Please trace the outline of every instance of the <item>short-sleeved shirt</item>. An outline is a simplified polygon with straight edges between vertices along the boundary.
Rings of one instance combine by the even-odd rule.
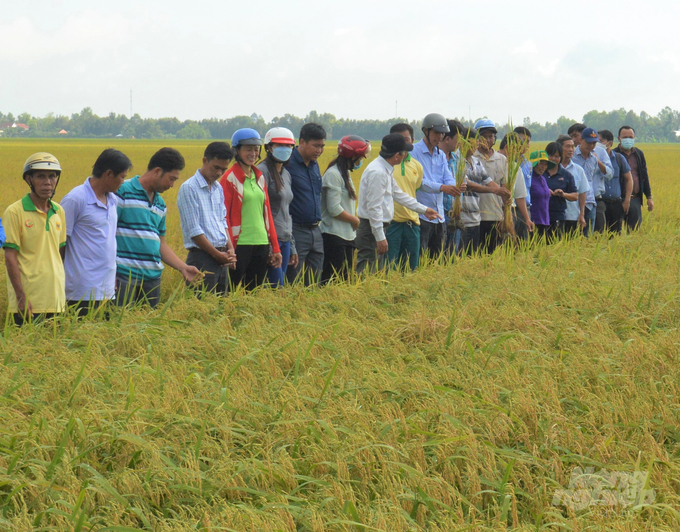
[[[564,168],[573,176],[579,195],[585,193],[587,194],[590,189],[590,185],[582,167],[579,166],[570,161],[570,163]],[[567,201],[567,205],[565,215],[565,220],[577,221],[580,215],[580,206],[579,201],[571,202]]]
[[[139,182],[139,175],[124,182],[116,193],[118,197],[118,222],[116,235],[117,245],[117,275],[136,280],[150,280],[160,278],[163,268],[160,252],[160,238],[166,234],[166,221],[167,207],[159,193],[154,194],[153,201],[149,201],[149,196]]]
[[[480,225],[481,219],[479,200],[480,194],[470,191],[466,191],[461,196],[461,219],[466,227],[472,227]],[[466,180],[480,185],[487,185],[493,181],[487,172],[483,164],[477,157],[472,156],[466,162]]]
[[[250,176],[245,179],[243,185],[243,200],[241,208],[241,216],[242,222],[240,234],[238,238],[237,245],[269,245],[269,237],[265,226],[264,215],[264,208],[265,194],[262,188],[258,184],[255,174],[251,172]]]
[[[551,192],[559,189],[566,193],[572,193],[578,191],[576,186],[574,177],[559,164],[556,174],[552,176],[546,171],[545,178]],[[549,204],[549,213],[550,221],[562,220],[566,220],[566,211],[568,200],[555,196],[550,195]]]
[[[107,204],[102,203],[97,197],[91,185],[91,176],[84,183],[71,190],[63,199],[61,203],[65,213],[68,239],[65,254],[64,265],[66,276],[66,297],[68,301],[106,300],[115,298],[117,209],[117,198],[114,192],[107,193]]]
[[[507,160],[504,155],[496,151],[488,158],[484,156],[481,152],[477,151],[474,155],[481,161],[485,168],[487,173],[496,184],[504,187],[507,183]],[[499,221],[503,220],[503,198],[495,194],[482,194],[479,199],[479,207],[482,221]]]
[[[623,187],[621,181],[621,177],[632,170],[627,160],[623,155],[611,150],[609,154],[610,159],[613,170],[613,178],[604,182],[605,190],[602,196],[603,200],[615,200],[622,199],[623,195]]]
[[[415,198],[417,189],[421,186],[423,179],[423,167],[420,162],[413,158],[409,155],[401,164],[395,166],[393,175],[399,187],[410,196]],[[394,222],[411,222],[420,226],[420,217],[417,213],[395,202],[394,205]]]
[[[51,313],[62,312],[66,306],[65,289],[65,273],[59,249],[66,244],[67,230],[64,212],[60,205],[54,202],[49,201],[49,211],[45,213],[37,209],[29,194],[8,207],[3,216],[6,234],[5,248],[16,249],[22,287],[34,313]],[[16,293],[7,275],[7,287],[10,313],[18,312]]]

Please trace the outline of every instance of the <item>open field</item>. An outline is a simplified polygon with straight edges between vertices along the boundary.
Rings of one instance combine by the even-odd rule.
[[[296,287],[196,301],[169,271],[164,274],[165,301],[157,311],[115,313],[110,323],[64,321],[54,326],[6,330],[0,340],[0,530],[234,530],[239,531],[410,530],[680,530],[680,250],[678,245],[680,145],[645,145],[656,206],[638,234],[569,241],[460,261],[452,265],[430,264],[413,274],[383,276],[318,290]],[[57,199],[85,178],[99,151],[112,144],[129,154],[139,173],[162,141],[50,141],[45,144],[0,140],[0,211],[24,194],[20,176],[24,158],[38,149],[52,150],[66,168]],[[199,163],[205,142],[172,142],[187,158],[186,180]],[[182,250],[174,190],[168,191],[170,244]],[[578,468],[617,473],[614,487],[588,476],[569,483]],[[624,483],[636,473],[646,480],[638,486]]]

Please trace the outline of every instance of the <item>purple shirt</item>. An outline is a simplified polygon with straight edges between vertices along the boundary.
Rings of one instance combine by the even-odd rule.
[[[533,223],[541,225],[550,225],[549,211],[550,189],[544,176],[538,174],[534,171],[532,175],[530,192],[531,200],[531,218]]]
[[[64,264],[66,279],[65,291],[67,301],[80,301],[113,299],[115,294],[116,254],[117,200],[114,193],[108,193],[106,206],[97,199],[88,178],[83,185],[77,186],[66,195],[61,202],[66,217],[67,239]]]

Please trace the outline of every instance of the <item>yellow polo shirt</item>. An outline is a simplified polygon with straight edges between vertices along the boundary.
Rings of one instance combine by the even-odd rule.
[[[423,168],[420,162],[410,156],[400,164],[395,166],[393,174],[398,186],[411,197],[415,198],[417,189],[421,186],[423,178]],[[412,222],[420,226],[419,214],[395,202],[394,205],[394,213],[393,222]]]
[[[47,214],[37,209],[29,195],[7,207],[3,217],[3,223],[6,233],[6,242],[3,247],[18,250],[18,262],[23,288],[27,298],[31,302],[34,313],[52,313],[64,311],[66,305],[65,292],[65,273],[59,250],[66,242],[66,224],[63,210],[57,203],[50,201]],[[8,275],[7,286],[10,313],[18,312],[16,296]]]

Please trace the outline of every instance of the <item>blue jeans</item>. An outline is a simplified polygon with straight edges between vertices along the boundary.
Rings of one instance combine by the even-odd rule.
[[[267,281],[274,287],[282,287],[284,284],[288,263],[290,259],[291,243],[289,242],[283,242],[279,240],[279,246],[281,251],[282,259],[281,267],[278,268],[268,267],[267,274]]]
[[[583,231],[585,236],[587,237],[594,231],[597,212],[596,206],[586,206],[585,209],[584,214],[586,225]]]

